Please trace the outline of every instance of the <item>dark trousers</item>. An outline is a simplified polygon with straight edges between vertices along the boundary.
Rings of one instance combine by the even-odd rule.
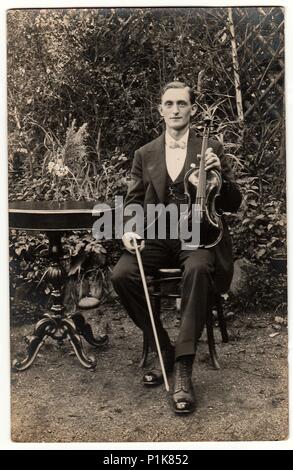
[[[213,249],[181,250],[181,240],[146,240],[145,248],[141,252],[145,275],[154,275],[159,268],[169,268],[180,267],[183,273],[182,278],[181,324],[176,343],[176,358],[185,355],[195,354],[197,342],[201,335],[205,324],[207,312],[213,297],[213,275],[215,271],[215,254]],[[135,324],[147,335],[151,349],[156,351],[155,343],[139,270],[136,256],[126,251],[115,266],[112,277],[113,286],[119,296],[122,303]],[[161,322],[161,318],[155,318],[156,325],[160,343],[162,349],[166,349],[171,344],[168,335]]]

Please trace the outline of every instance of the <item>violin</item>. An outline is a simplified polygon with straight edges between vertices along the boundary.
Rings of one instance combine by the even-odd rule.
[[[222,184],[222,178],[220,173],[215,170],[205,170],[205,156],[208,144],[211,120],[207,118],[204,122],[203,138],[201,151],[199,168],[194,167],[188,170],[184,178],[184,192],[187,199],[188,210],[186,215],[188,218],[189,229],[193,226],[191,222],[193,216],[199,225],[198,242],[194,248],[210,248],[216,246],[221,240],[223,233],[223,225],[220,212],[216,209],[216,200],[219,196]]]

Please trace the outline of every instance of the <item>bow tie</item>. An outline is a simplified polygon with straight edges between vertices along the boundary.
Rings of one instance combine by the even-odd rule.
[[[168,148],[175,149],[177,148],[184,149],[186,148],[186,144],[185,142],[181,142],[173,141],[171,142],[170,142],[168,146],[170,147]]]

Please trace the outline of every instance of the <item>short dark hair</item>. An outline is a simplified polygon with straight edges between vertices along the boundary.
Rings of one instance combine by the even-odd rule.
[[[195,94],[191,87],[185,83],[183,82],[178,81],[174,81],[166,84],[163,88],[161,92],[161,99],[166,91],[169,89],[182,89],[186,88],[189,94],[191,104],[194,104],[195,102]]]

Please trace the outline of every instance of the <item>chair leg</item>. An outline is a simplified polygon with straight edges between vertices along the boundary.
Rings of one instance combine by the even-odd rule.
[[[141,360],[139,365],[142,369],[146,364],[149,350],[149,345],[147,336],[144,332],[143,335],[143,347]],[[161,300],[159,296],[157,295],[155,296],[151,296],[151,301],[153,312],[153,313],[155,317],[160,315],[161,304]]]
[[[143,333],[143,348],[141,360],[139,365],[142,369],[145,365],[147,360],[149,348],[148,341],[147,337],[145,333]]]
[[[209,309],[207,317],[206,326],[208,343],[210,355],[213,367],[217,370],[221,369],[219,364],[215,343],[213,328],[213,324],[212,309]]]
[[[218,320],[219,326],[221,333],[222,338],[222,342],[227,343],[229,340],[226,323],[226,319],[225,319],[223,311],[221,295],[216,293],[215,298],[215,302],[218,315]]]
[[[160,317],[161,303],[161,298],[158,296],[153,296],[152,298],[152,302],[153,312],[155,317]]]

